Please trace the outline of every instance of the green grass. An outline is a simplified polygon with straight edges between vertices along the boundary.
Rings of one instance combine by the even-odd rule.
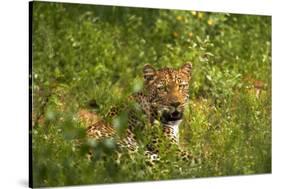
[[[32,130],[33,170],[34,187],[139,181],[234,175],[271,173],[271,17],[170,10],[142,9],[134,8],[35,2],[33,9],[33,68],[32,72],[33,84],[33,113],[36,118],[43,116],[46,122],[36,122]],[[149,63],[158,68],[169,66],[176,68],[182,65],[185,61],[191,61],[193,65],[193,75],[190,87],[190,102],[186,108],[184,121],[180,129],[182,146],[197,155],[206,156],[201,165],[193,168],[184,162],[175,160],[173,154],[163,154],[163,159],[170,160],[170,163],[157,164],[152,170],[144,165],[145,157],[141,151],[131,158],[124,152],[119,165],[113,161],[116,147],[114,141],[107,141],[89,145],[103,156],[89,162],[85,155],[88,146],[77,146],[75,139],[85,138],[85,127],[77,118],[76,114],[79,109],[87,106],[88,101],[95,100],[98,105],[97,111],[102,116],[114,105],[125,103],[129,95],[141,89],[143,65]],[[147,133],[141,133],[145,140],[149,140]],[[181,171],[175,167],[182,167]],[[261,92],[257,95],[259,88]]]

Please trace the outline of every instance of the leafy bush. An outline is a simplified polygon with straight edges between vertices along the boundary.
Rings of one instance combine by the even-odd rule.
[[[33,173],[35,187],[138,181],[248,174],[271,173],[271,17],[172,10],[164,10],[103,6],[33,2],[33,40],[32,85],[34,125],[32,129]],[[85,125],[79,122],[76,114],[79,109],[87,106],[88,101],[92,101],[97,112],[102,118],[111,106],[126,103],[127,96],[142,89],[142,68],[147,62],[159,68],[167,66],[177,68],[186,61],[191,61],[193,65],[193,74],[190,91],[190,101],[185,113],[184,121],[180,128],[181,136],[181,145],[193,153],[206,157],[200,166],[192,167],[184,162],[176,160],[172,153],[162,153],[162,159],[167,160],[165,164],[159,163],[152,168],[145,166],[144,146],[146,141],[150,140],[146,133],[138,133],[141,139],[139,152],[133,157],[124,152],[118,163],[113,161],[116,155],[115,151],[117,147],[114,140],[95,141],[85,139]],[[101,155],[90,162],[86,156],[89,149],[93,149]],[[84,139],[88,141],[82,146],[77,145],[77,139]]]

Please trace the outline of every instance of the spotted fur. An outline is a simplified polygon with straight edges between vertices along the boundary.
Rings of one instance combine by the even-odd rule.
[[[153,126],[155,121],[160,123],[164,134],[172,144],[178,145],[179,141],[179,126],[183,117],[184,107],[187,105],[189,97],[189,85],[191,77],[191,73],[192,67],[191,63],[187,63],[178,69],[166,68],[156,70],[152,65],[145,65],[143,69],[144,87],[142,91],[131,96],[129,100],[137,102],[139,104],[142,114],[144,114],[147,120],[148,125]],[[138,146],[134,132],[134,128],[143,126],[139,120],[138,116],[134,111],[130,111],[128,121],[128,128],[125,134],[125,136],[118,141],[118,145],[126,148],[132,151],[137,151]],[[117,137],[116,131],[111,125],[102,120],[100,120],[86,128],[88,137],[99,139],[104,138]],[[149,155],[152,161],[159,159],[157,151],[157,135],[154,140],[150,142],[154,145],[148,144],[146,154]],[[107,116],[112,117],[118,115],[119,109],[114,106]],[[186,152],[179,150],[179,155],[185,158],[191,155],[189,153],[183,154]]]

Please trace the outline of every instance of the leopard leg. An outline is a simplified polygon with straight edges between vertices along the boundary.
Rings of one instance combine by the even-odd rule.
[[[199,157],[195,156],[191,153],[187,151],[183,150],[181,150],[179,149],[177,153],[178,159],[179,160],[186,162],[191,166],[195,166],[201,164],[201,159]]]

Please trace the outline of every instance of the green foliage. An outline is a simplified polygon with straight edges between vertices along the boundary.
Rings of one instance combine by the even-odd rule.
[[[37,120],[32,130],[32,141],[34,186],[55,186],[168,179],[246,174],[271,173],[271,17],[168,10],[164,10],[69,4],[35,2],[33,9],[33,65],[32,75],[33,81],[33,114]],[[151,140],[145,130],[136,135],[140,138],[140,152],[132,156],[124,152],[116,163],[116,140],[110,139],[99,141],[85,139],[85,126],[79,122],[76,114],[79,108],[86,107],[88,101],[93,101],[94,107],[103,118],[112,105],[119,106],[127,102],[129,95],[142,89],[142,69],[144,64],[149,63],[159,68],[167,66],[177,68],[187,61],[191,61],[193,65],[192,80],[190,86],[190,100],[181,129],[181,145],[196,155],[204,157],[202,164],[196,167],[192,167],[184,162],[177,160],[173,151],[167,152],[164,144],[159,150],[164,163],[157,164],[152,168],[145,166],[144,145]],[[127,126],[128,112],[123,112],[112,122],[121,136]],[[90,148],[98,154],[94,160],[88,160],[86,154]],[[86,140],[83,146],[76,144],[81,140]],[[44,118],[45,122],[40,122],[40,117]]]

